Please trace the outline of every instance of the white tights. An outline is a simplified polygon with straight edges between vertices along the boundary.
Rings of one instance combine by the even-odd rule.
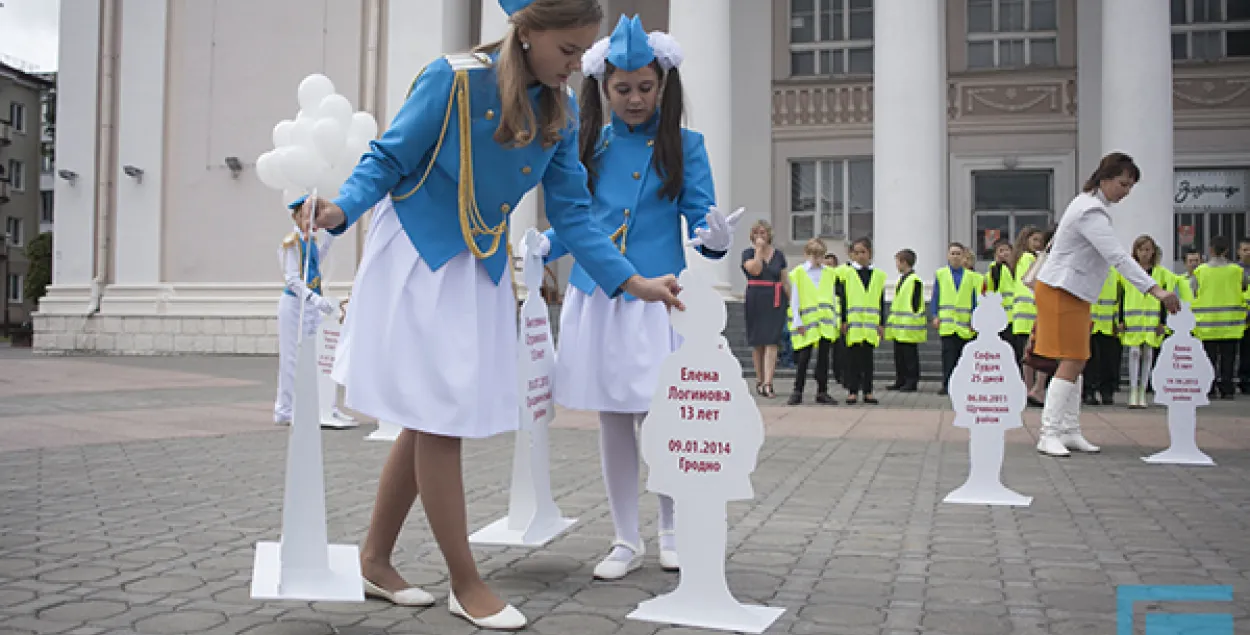
[[[1140,385],[1144,385],[1148,380],[1153,366],[1154,348],[1144,344],[1131,347],[1129,351],[1129,361],[1128,368],[1131,390],[1136,390]]]
[[[641,545],[639,522],[639,477],[640,473],[637,429],[645,415],[641,414],[600,412],[600,450],[603,473],[617,540],[634,545]],[[659,495],[659,521],[661,550],[675,549],[675,538],[671,533],[674,526],[673,500],[665,495]],[[610,559],[627,561],[636,555],[626,548],[617,545],[609,555]]]

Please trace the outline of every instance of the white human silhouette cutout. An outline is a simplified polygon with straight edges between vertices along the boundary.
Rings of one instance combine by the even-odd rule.
[[[543,270],[539,233],[530,227],[524,235],[526,254],[522,267],[527,293],[520,310],[518,394],[522,397],[519,428],[516,435],[508,515],[472,534],[469,542],[482,544],[538,546],[544,545],[576,523],[576,519],[563,518],[551,492],[548,427],[555,414],[551,381],[555,363],[555,353],[548,321],[548,307],[541,294]]]
[[[1142,459],[1148,462],[1193,465],[1215,465],[1214,461],[1197,447],[1196,440],[1196,407],[1209,405],[1208,392],[1214,380],[1214,369],[1199,340],[1191,334],[1196,321],[1188,303],[1182,303],[1181,311],[1167,317],[1167,326],[1174,331],[1162,344],[1151,378],[1155,393],[1155,402],[1168,408],[1169,449]]]
[[[943,502],[973,504],[1028,506],[1032,499],[1005,487],[1000,480],[1004,458],[1006,430],[1023,426],[1020,414],[1025,406],[1027,389],[1016,366],[1013,349],[998,334],[1007,324],[1007,317],[997,292],[981,296],[972,316],[973,327],[978,336],[966,345],[949,383],[950,397],[955,414],[954,426],[968,428],[970,433],[969,448],[970,467],[967,482],[946,496]]]
[[[640,451],[649,468],[648,489],[675,499],[677,549],[681,563],[680,582],[673,592],[642,603],[628,618],[655,622],[761,634],[785,609],[742,605],[729,592],[725,571],[727,528],[726,503],[731,500],[747,500],[755,497],[751,478],[764,437],[763,419],[748,390],[740,364],[725,344],[726,306],[720,294],[698,274],[687,268],[679,278],[686,310],[670,312],[672,326],[682,338],[681,346],[664,361],[659,372],[659,384],[640,432]]]

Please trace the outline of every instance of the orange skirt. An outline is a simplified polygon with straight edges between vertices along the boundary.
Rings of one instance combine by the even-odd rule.
[[[1051,287],[1037,280],[1034,291],[1037,314],[1035,326],[1034,352],[1040,356],[1053,359],[1086,360],[1090,359],[1090,335],[1092,330],[1091,307],[1089,303],[1082,300],[1063,289]]]

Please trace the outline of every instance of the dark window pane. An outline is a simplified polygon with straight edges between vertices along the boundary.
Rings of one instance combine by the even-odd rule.
[[[1226,33],[1226,56],[1232,58],[1241,58],[1250,57],[1250,30],[1231,30]]]
[[[994,64],[993,42],[972,42],[968,44],[967,61],[969,69],[980,69],[993,68]]]
[[[968,25],[967,29],[968,33],[988,33],[993,32],[993,0],[968,0]]]
[[[1030,65],[1044,67],[1053,67],[1057,65],[1057,49],[1055,38],[1048,38],[1046,39],[1035,39],[1030,42]]]
[[[793,0],[791,4],[790,29],[790,38],[792,43],[807,43],[815,41],[815,13],[814,0]]]
[[[856,40],[871,40],[873,37],[873,15],[871,11],[853,11],[850,16],[849,34],[851,39]]]
[[[1024,51],[1024,40],[1000,40],[998,44],[999,50],[998,68],[1016,68],[1025,66]]]
[[[843,13],[841,9],[836,7],[834,3],[826,2],[821,9],[821,22],[820,41],[841,41],[845,39],[843,25]]]
[[[1171,0],[1170,4],[1171,22],[1174,25],[1181,25],[1186,23],[1186,0]]]
[[[1250,0],[1228,0],[1227,5],[1227,21],[1231,22],[1250,21]]]
[[[804,242],[815,236],[815,215],[807,214],[805,215],[793,215],[791,218],[792,222],[791,239],[795,242]]]
[[[1007,171],[979,171],[973,173],[974,185],[974,209],[994,211],[1004,210],[1051,210],[1051,172]]]
[[[1221,18],[1219,8],[1220,0],[1192,0],[1193,4],[1193,23],[1204,23],[1219,22]]]
[[[791,163],[791,212],[813,212],[816,208],[816,161],[797,161]]]
[[[998,30],[1001,32],[1016,32],[1025,30],[1025,23],[1024,0],[1000,0],[999,5],[999,17]]]
[[[1055,30],[1057,26],[1056,5],[1054,0],[1031,0],[1029,8],[1029,29],[1035,31],[1044,31]]]
[[[803,52],[791,52],[791,76],[810,76],[814,75],[816,71],[815,64],[815,53],[811,51]]]
[[[1207,31],[1203,32],[1196,32],[1191,35],[1192,49],[1192,59],[1203,60],[1217,60],[1222,58],[1222,49],[1221,45],[1222,33],[1218,31]]]
[[[849,73],[854,74],[873,74],[873,50],[869,48],[848,49],[848,55]]]
[[[974,217],[976,222],[974,245],[978,260],[993,262],[993,244],[998,238],[1008,237],[1010,228],[1009,224],[1010,218],[1007,214],[978,214]]]
[[[852,212],[870,210],[873,206],[873,164],[871,159],[865,160],[853,160],[849,162],[849,207]]]

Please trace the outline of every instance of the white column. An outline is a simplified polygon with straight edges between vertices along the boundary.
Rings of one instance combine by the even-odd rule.
[[[1127,198],[1111,210],[1116,230],[1127,249],[1136,235],[1149,234],[1159,243],[1163,251],[1161,262],[1172,263],[1174,158],[1172,63],[1169,46],[1171,31],[1169,5],[1162,0],[1103,0],[1102,60],[1113,61],[1115,71],[1103,74],[1101,135],[1104,154],[1119,150],[1132,156],[1142,173],[1142,179]]]
[[[530,227],[537,227],[538,213],[538,187],[526,194],[512,211],[509,217],[509,243],[515,246]],[[500,6],[498,0],[482,0],[480,40],[484,43],[492,42],[504,36],[509,27],[508,18]],[[523,276],[519,270],[513,270],[513,277],[519,293],[523,296],[526,292]]]
[[[162,282],[163,209],[165,148],[166,75],[168,0],[125,3],[122,9],[119,72],[116,196],[116,267],[114,283],[123,286],[150,286]],[[141,175],[131,176],[126,173],[126,165],[141,170]]]
[[[902,248],[912,248],[918,256],[916,270],[926,279],[945,262],[948,210],[946,138],[947,107],[943,39],[946,11],[945,0],[877,0],[874,5],[874,121],[873,128],[874,258],[878,265],[892,271],[893,255]]]
[[[469,40],[470,7],[461,0],[424,0],[420,2],[386,2],[386,84],[385,104],[378,120],[384,129],[389,124],[404,102],[413,81],[425,66],[444,54],[468,49],[471,44]]]
[[[62,3],[60,11],[60,24],[57,115],[56,168],[62,172],[73,172],[73,181],[56,177],[54,194],[57,226],[54,234],[53,287],[49,294],[57,296],[58,287],[82,287],[90,284],[94,274],[97,173],[98,94],[101,51],[101,8],[99,0],[78,3]],[[85,302],[84,297],[74,308],[81,313]]]
[[[735,72],[732,106],[733,141],[738,150],[732,157],[732,172],[728,175],[718,175],[720,179],[730,178],[732,200],[736,206],[745,206],[747,211],[739,223],[734,245],[725,257],[724,267],[735,295],[743,294],[747,281],[740,265],[742,250],[749,246],[748,233],[752,224],[759,220],[772,221],[772,193],[770,176],[773,172],[772,149],[772,115],[773,37],[771,29],[773,6],[771,2],[741,2],[734,5],[733,22],[733,52],[732,67]]]
[[[1077,3],[1077,81],[1078,115],[1078,168],[1077,177],[1081,184],[1094,171],[1103,155],[1101,126],[1102,110],[1102,92],[1103,0],[1083,0]],[[1062,202],[1056,202],[1060,206],[1056,213],[1062,213]]]
[[[682,46],[685,58],[680,70],[685,96],[686,113],[690,128],[703,134],[714,180],[718,207],[727,215],[736,208],[732,189],[734,125],[732,57],[734,53],[731,0],[672,0],[670,4],[670,33]],[[735,260],[732,253],[718,261],[709,261],[691,249],[687,249],[687,260],[691,268],[706,275],[723,295],[730,295],[729,262]],[[739,240],[745,240],[745,227],[742,235]]]

